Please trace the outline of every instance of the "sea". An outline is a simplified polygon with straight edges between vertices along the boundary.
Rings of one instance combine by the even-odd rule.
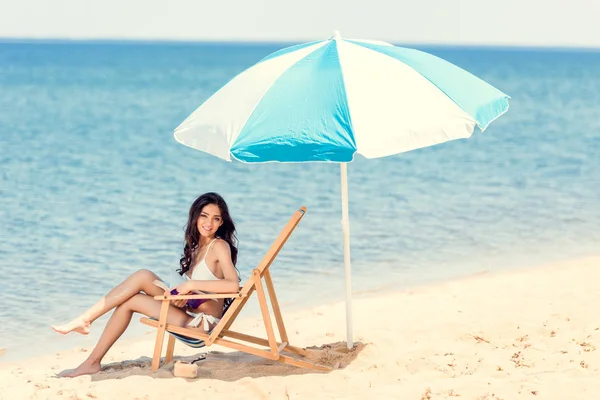
[[[308,211],[271,268],[283,312],[344,300],[344,267],[339,164],[325,163],[250,165],[222,160],[176,143],[172,131],[207,98],[237,74],[269,54],[293,43],[224,43],[85,41],[16,41],[0,40],[0,348],[6,348],[5,359],[94,343],[108,315],[96,322],[91,336],[57,335],[49,326],[77,316],[135,270],[148,268],[163,277],[178,268],[189,207],[195,198],[208,190],[220,193],[227,202],[236,225],[239,242],[238,270],[245,282],[294,211],[304,205]],[[370,161],[358,155],[348,166],[352,272],[352,289],[355,297],[395,291],[481,272],[523,268],[600,254],[600,50],[579,49],[410,46],[435,54],[475,74],[511,96],[509,111],[482,133],[477,128],[472,137]],[[135,316],[126,336],[141,335],[145,330]]]

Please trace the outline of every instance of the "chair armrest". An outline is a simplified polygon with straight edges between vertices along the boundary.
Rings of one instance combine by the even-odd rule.
[[[236,293],[228,293],[206,294],[182,295],[166,295],[168,294],[155,296],[154,297],[155,300],[180,300],[187,299],[185,300],[196,299],[209,299],[232,298],[237,298],[246,297],[246,294],[238,292]]]

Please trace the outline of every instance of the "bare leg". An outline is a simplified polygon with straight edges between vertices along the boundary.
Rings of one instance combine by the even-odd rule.
[[[149,270],[138,270],[113,289],[105,296],[88,310],[73,320],[66,324],[57,326],[51,326],[52,329],[62,334],[66,334],[73,331],[83,334],[89,334],[91,323],[110,310],[124,303],[138,293],[143,292],[149,295],[154,296],[164,294],[163,290],[152,283],[156,279],[161,279]]]
[[[66,377],[72,377],[99,372],[101,368],[101,361],[107,352],[123,333],[129,325],[134,312],[138,312],[154,318],[159,318],[161,309],[161,302],[153,299],[152,297],[144,294],[137,294],[121,305],[116,308],[98,342],[94,349],[86,360],[78,367],[74,370],[60,375]],[[192,317],[187,314],[182,310],[175,307],[170,307],[167,319],[167,323],[175,325],[184,326],[192,320]]]

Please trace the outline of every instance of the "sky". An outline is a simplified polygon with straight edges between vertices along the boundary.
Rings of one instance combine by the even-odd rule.
[[[340,31],[342,37],[383,40],[396,43],[543,47],[600,47],[600,0],[415,0],[410,2],[399,0],[163,0],[0,0],[0,38],[67,39],[134,39],[157,40],[297,42],[330,38],[334,30]]]

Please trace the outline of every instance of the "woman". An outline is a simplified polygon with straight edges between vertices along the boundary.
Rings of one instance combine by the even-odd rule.
[[[179,294],[187,294],[194,291],[218,293],[233,293],[239,290],[239,275],[235,266],[238,252],[235,243],[235,227],[223,198],[215,193],[205,193],[195,200],[190,209],[185,234],[185,245],[178,272],[182,281],[175,288]],[[69,323],[59,326],[52,326],[53,330],[62,334],[73,332],[88,334],[92,323],[98,318],[114,308],[114,312],[107,324],[96,346],[87,359],[77,368],[64,376],[73,377],[86,374],[93,374],[100,371],[102,358],[127,328],[135,311],[158,320],[162,301],[154,300],[154,296],[166,293],[152,282],[161,279],[149,270],[139,270],[113,289],[91,308]],[[207,300],[194,309],[190,309],[185,300],[173,300],[168,314],[167,323],[181,326],[191,325],[204,332],[208,332],[216,325],[232,299]]]

